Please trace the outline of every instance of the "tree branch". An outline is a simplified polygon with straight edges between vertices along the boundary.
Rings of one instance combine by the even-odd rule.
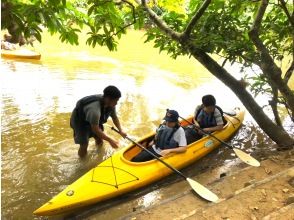
[[[262,0],[259,9],[252,26],[248,34],[250,38],[260,54],[260,58],[261,58],[259,66],[269,81],[274,84],[284,97],[289,105],[292,112],[293,111],[294,113],[294,96],[291,90],[287,84],[286,84],[282,78],[282,73],[281,69],[277,66],[270,54],[270,53],[259,36],[259,30],[261,26],[262,19],[265,13],[266,9],[268,5],[268,0]]]
[[[289,67],[285,74],[285,75],[284,79],[285,83],[289,83],[288,82],[292,75],[294,71],[294,61],[293,59],[290,67]]]
[[[288,113],[288,114],[293,122],[294,122],[294,112],[291,113],[291,111],[288,104],[287,103],[285,99],[281,99],[283,100],[278,100],[279,103],[284,105]]]
[[[228,59],[229,58],[225,58],[221,66],[224,67]]]
[[[149,8],[146,2],[146,0],[141,0],[141,3],[140,0],[136,0],[137,3],[142,5],[146,12],[148,13],[150,18],[157,26],[159,28],[166,34],[174,40],[179,41],[180,37],[180,34],[177,32],[173,30],[157,15],[153,10]]]
[[[130,23],[121,28],[121,29],[114,34],[117,35],[117,34],[125,29],[130,26],[136,23],[136,18],[135,9],[134,5],[130,2],[126,0],[121,0],[121,2],[123,2],[127,4],[131,7],[132,11],[133,18],[133,22]]]
[[[272,109],[275,119],[276,123],[278,126],[282,126],[281,118],[280,118],[277,106],[278,104],[278,89],[276,87],[272,86],[272,90],[273,96],[272,100],[269,101],[269,103]]]
[[[120,27],[118,31],[113,33],[113,34],[102,41],[102,44],[107,40],[111,38],[124,30],[128,27],[131,26],[136,23],[136,18],[135,9],[134,5],[130,2],[126,0],[122,0],[119,2],[114,3],[116,4],[125,3],[129,5],[131,7],[133,16],[133,22],[130,23],[122,27]]]
[[[182,37],[188,39],[194,27],[199,19],[201,18],[205,11],[208,7],[211,2],[211,0],[205,0],[202,5],[197,11],[196,13],[196,10],[194,15],[188,24],[185,30],[182,34]]]
[[[249,33],[251,32],[252,34],[252,32],[257,34],[258,36],[259,32],[259,31],[263,17],[265,13],[266,9],[268,5],[268,1],[266,0],[262,0],[260,7],[258,11],[258,13],[256,17]]]
[[[288,18],[288,19],[294,29],[294,17],[291,16],[286,6],[286,4],[284,0],[279,0],[281,8],[283,9]]]

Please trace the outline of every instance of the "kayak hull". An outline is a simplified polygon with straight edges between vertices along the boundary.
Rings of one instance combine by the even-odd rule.
[[[37,52],[25,49],[11,50],[3,50],[2,48],[1,52],[1,56],[2,58],[11,59],[29,59],[40,60],[41,56],[41,54]]]
[[[138,146],[130,145],[120,150],[88,172],[34,212],[34,214],[47,216],[54,215],[66,212],[115,197],[147,185],[160,179],[172,173],[170,169],[157,160],[153,160],[145,162],[136,163],[130,161],[132,157],[142,150]],[[206,155],[220,145],[218,141],[209,136],[207,136],[189,145],[186,152],[182,153],[174,154],[161,158],[166,162],[177,169],[185,167]],[[238,111],[235,117],[225,116],[228,122],[223,130],[214,133],[215,136],[222,140],[226,140],[235,133],[240,126],[244,118],[244,111]],[[154,138],[154,133],[142,137],[138,142],[143,143]],[[180,123],[184,126],[188,125],[184,122]]]

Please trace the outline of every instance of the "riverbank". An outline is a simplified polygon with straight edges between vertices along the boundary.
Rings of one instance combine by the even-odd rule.
[[[193,178],[219,195],[220,201],[216,204],[207,202],[201,199],[194,193],[191,190],[185,181],[176,182],[166,187],[165,191],[175,190],[172,196],[163,200],[156,204],[146,208],[142,207],[133,207],[133,209],[129,214],[117,217],[122,220],[167,219],[175,219],[179,220],[188,219],[190,220],[195,219],[199,220],[212,219],[248,219],[252,220],[263,219],[277,219],[290,220],[294,219],[294,151],[277,152],[266,156],[266,159],[261,162],[261,166],[257,168],[248,166],[242,163],[225,172],[223,167],[218,167],[208,172],[198,175]],[[120,209],[120,206],[113,207],[106,211],[89,216],[87,219],[100,219],[107,218],[108,213],[113,209]]]
[[[208,185],[210,189],[218,194],[222,199],[216,204],[206,202],[198,198],[188,189],[168,200],[164,201],[154,207],[134,213],[128,216],[123,217],[122,219],[197,219],[201,220],[204,219],[272,219],[294,219],[294,156],[294,151],[289,151],[273,155],[262,162],[260,168],[250,167],[240,168],[230,172],[221,174],[221,177],[216,181],[207,183],[203,182],[205,173],[196,178],[200,182]]]

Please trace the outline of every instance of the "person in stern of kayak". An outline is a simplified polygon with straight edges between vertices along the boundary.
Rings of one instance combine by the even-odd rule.
[[[107,120],[109,116],[112,118],[113,122],[123,136],[127,136],[125,132],[123,132],[121,127],[120,122],[117,116],[115,107],[118,101],[121,96],[119,89],[114,86],[107,86],[103,91],[103,95],[93,95],[87,96],[79,100],[76,105],[71,115],[70,121],[70,125],[73,130],[74,134],[74,139],[75,143],[80,145],[78,153],[79,157],[83,157],[87,154],[87,150],[90,137],[94,137],[97,146],[101,146],[104,140],[108,141],[113,148],[118,148],[118,142],[117,142],[103,132],[103,125]]]
[[[187,143],[184,130],[180,125],[178,120],[179,116],[178,112],[174,110],[168,110],[164,119],[166,121],[162,124],[161,124],[157,130],[154,141],[148,148],[152,153],[159,157],[167,155],[171,153],[181,153],[186,151]],[[152,160],[154,157],[147,152],[143,150],[131,160],[134,162],[142,162]]]
[[[196,107],[196,108],[193,119],[193,123],[198,127],[202,128],[203,131],[210,133],[221,130],[223,129],[225,122],[222,109],[220,107],[216,105],[216,100],[214,96],[210,95],[206,95],[202,97],[202,105]],[[189,126],[185,130],[186,136],[188,140],[188,143],[191,143],[203,137],[203,132],[199,131],[195,131],[195,129]]]

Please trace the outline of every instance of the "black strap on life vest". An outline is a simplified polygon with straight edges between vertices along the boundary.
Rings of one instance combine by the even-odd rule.
[[[223,111],[219,106],[215,105],[215,106],[220,112],[224,123],[225,125],[226,121],[224,117],[224,112]],[[197,119],[201,111],[201,109],[202,111],[204,107],[203,103],[201,106],[197,111],[195,117],[196,122],[197,120]],[[214,112],[213,113],[214,115]]]
[[[86,120],[86,116],[84,110],[83,110],[85,106],[93,102],[99,101],[101,109],[100,108],[101,114],[99,121],[99,125],[102,129],[103,128],[103,124],[107,121],[107,119],[110,115],[113,110],[114,109],[109,107],[105,109],[104,107],[103,96],[97,95],[89,95],[79,100],[76,105],[76,109],[78,118],[81,124],[88,124],[88,122]]]
[[[174,126],[173,130],[167,139],[168,143],[169,143],[175,132],[181,127],[179,123],[177,123],[175,127]],[[158,137],[157,139],[157,134],[154,139],[155,146],[158,147],[157,145],[158,142],[157,141]],[[160,124],[158,129],[159,129],[165,124]],[[162,148],[159,146],[159,147],[161,150]]]

